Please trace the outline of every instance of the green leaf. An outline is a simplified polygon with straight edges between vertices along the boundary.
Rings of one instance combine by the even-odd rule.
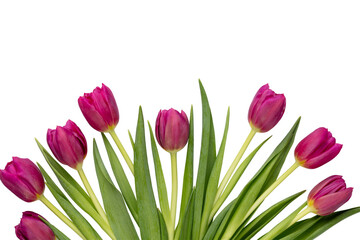
[[[168,233],[167,228],[163,215],[160,211],[159,209],[158,211],[158,215],[160,222],[161,238],[161,240],[168,240]]]
[[[141,238],[144,240],[150,239],[157,240],[161,239],[161,233],[159,219],[154,195],[152,187],[151,180],[148,163],[145,139],[144,124],[143,114],[140,106],[135,140],[135,157],[134,161],[135,177],[135,185],[138,204],[139,221],[139,225],[141,234]]]
[[[214,202],[218,186],[219,179],[221,171],[225,149],[226,142],[229,125],[230,109],[231,108],[228,108],[225,126],[222,140],[220,148],[211,173],[209,181],[207,187],[203,212],[201,223],[200,239],[203,239],[202,238],[206,232],[208,225],[208,221]]]
[[[195,202],[194,200],[195,194],[195,190],[192,190],[192,191],[190,195],[189,201],[187,205],[186,210],[184,215],[184,219],[181,226],[179,234],[179,240],[191,240],[192,238],[192,234],[194,211]]]
[[[158,151],[153,133],[150,123],[148,122],[149,129],[151,141],[151,145],[153,158],[154,163],[156,180],[158,192],[159,201],[161,210],[166,221],[170,221],[170,211],[168,199],[168,195],[164,177],[161,163]]]
[[[183,178],[183,185],[181,198],[180,213],[178,226],[176,230],[176,234],[178,232],[182,225],[186,209],[187,206],[190,198],[190,196],[193,190],[193,178],[194,156],[194,123],[193,110],[193,106],[191,106],[190,114],[189,133],[189,138],[188,142],[186,160]]]
[[[40,143],[37,139],[35,139],[39,148],[47,162],[53,171],[64,189],[74,201],[77,204],[81,207],[84,204],[81,202],[79,202],[79,195],[82,195],[81,200],[85,199],[95,210],[95,208],[90,198],[84,190],[67,171],[52,157]]]
[[[205,191],[207,187],[208,178],[210,175],[216,156],[215,144],[215,139],[212,118],[208,100],[206,94],[206,93],[200,80],[199,79],[199,84],[200,88],[202,103],[202,135],[199,164],[196,183],[195,194],[195,203],[193,228],[192,239],[199,239],[200,231],[200,227],[203,207],[204,203]]]
[[[95,167],[103,200],[106,213],[111,227],[115,236],[117,240],[125,239],[123,240],[132,239],[139,239],[126,207],[122,195],[115,187],[105,176],[101,165],[103,165],[102,161],[95,139],[93,143],[93,148]]]
[[[56,190],[52,189],[51,185],[47,185],[47,186],[52,193],[54,197],[72,221],[74,224],[86,238],[87,239],[101,240],[100,236],[97,233],[89,223],[71,203],[65,198],[63,198],[61,194],[58,194]]]
[[[315,216],[309,219],[304,220],[295,224],[287,230],[286,230],[276,238],[283,240],[300,240],[304,239],[309,240],[314,239],[341,221],[355,214],[360,212],[360,207],[355,207],[357,208],[353,208],[341,211],[336,212],[326,216]]]
[[[135,147],[135,143],[131,134],[130,130],[128,130],[128,132],[129,138],[133,149],[133,151]]]
[[[137,201],[135,197],[134,193],[130,185],[126,175],[118,158],[115,152],[110,143],[106,137],[102,132],[102,137],[110,162],[115,178],[122,193],[126,203],[129,208],[130,211],[136,222],[138,222],[138,210]]]
[[[288,152],[291,147],[294,140],[295,136],[300,120],[300,117],[295,123],[292,128],[279,145],[275,149],[268,159],[263,165],[260,169],[243,189],[236,199],[236,202],[228,212],[219,228],[215,238],[220,238],[224,233],[225,238],[229,238],[243,225],[249,220],[249,216],[247,219],[244,219],[248,211],[252,205],[261,194],[265,191],[264,184],[268,185],[276,180],[279,168],[281,168],[283,162],[284,162]],[[277,174],[274,174],[275,171]]]
[[[304,193],[306,191],[302,191],[300,192],[295,194],[275,204],[262,213],[251,222],[235,236],[234,240],[249,240],[258,232],[265,226],[274,218],[287,206],[298,197]]]
[[[57,240],[70,240],[70,238],[69,238],[63,233],[59,230],[53,225],[43,218],[40,217],[41,220],[52,230],[55,235]]]

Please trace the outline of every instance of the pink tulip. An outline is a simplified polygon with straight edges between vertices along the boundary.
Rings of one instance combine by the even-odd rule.
[[[179,112],[171,108],[172,109],[166,110],[160,110],[157,117],[156,122],[156,127],[155,131],[157,140],[162,148],[169,152],[176,152],[182,149],[186,144],[188,140],[189,136],[189,122],[187,116],[184,111]]]
[[[273,128],[280,120],[284,113],[286,105],[286,97],[282,94],[277,94],[269,88],[268,83],[259,89],[254,98],[250,106],[248,114],[248,120],[251,126],[255,131],[260,132],[266,132]]]
[[[314,213],[321,216],[329,215],[335,211],[341,206],[349,200],[352,194],[353,188],[346,188],[346,184],[342,177],[343,176],[334,175],[327,178],[315,186],[311,191],[308,196],[308,206],[312,208]]]
[[[57,127],[53,130],[48,128],[47,137],[47,141],[49,146],[51,150],[55,156],[60,162],[69,166],[76,169],[78,165],[82,163],[86,156],[87,152],[87,143],[85,137],[79,128],[75,123],[70,120],[69,119],[64,127]]]
[[[13,157],[13,161],[9,162],[6,166],[4,170],[0,170],[0,179],[5,186],[18,197],[23,200],[27,202],[32,202],[36,200],[43,194],[45,187],[43,176],[38,168],[33,162],[28,159],[24,158]]]
[[[111,90],[106,86],[103,83],[101,88],[97,87],[92,93],[85,93],[83,97],[79,97],[78,102],[80,108],[84,116],[90,125],[96,130],[102,132],[107,132],[113,130],[119,122],[119,113],[117,105],[115,99]]]
[[[56,239],[54,234],[52,230],[40,219],[40,215],[30,211],[26,211],[25,213],[24,211],[19,225],[15,226],[15,232],[17,237],[21,240],[54,240]]]
[[[311,133],[301,141],[298,144],[295,150],[295,158],[302,166],[306,168],[313,169],[321,166],[325,164],[330,161],[337,156],[341,149],[343,145],[336,143],[336,140],[329,131],[325,128],[322,127],[317,129]]]

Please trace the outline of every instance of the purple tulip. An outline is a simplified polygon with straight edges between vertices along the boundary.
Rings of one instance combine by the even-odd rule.
[[[188,140],[189,136],[189,122],[186,113],[183,111],[179,112],[171,108],[172,109],[166,110],[160,110],[157,117],[156,122],[156,127],[155,131],[156,133],[156,137],[158,142],[162,148],[169,152],[176,152],[182,149],[186,144]]]
[[[85,93],[83,97],[79,97],[78,102],[80,108],[84,116],[90,125],[96,130],[102,132],[107,132],[113,130],[119,122],[119,113],[117,105],[115,99],[111,90],[106,86],[103,83],[101,88],[97,87],[92,93]]]
[[[337,156],[340,151],[343,145],[336,143],[336,139],[332,135],[326,128],[320,127],[311,133],[301,141],[298,144],[295,150],[295,158],[303,167],[311,169],[317,168],[321,166],[330,161]]]
[[[329,177],[322,181],[314,187],[311,191],[308,196],[308,206],[312,208],[314,213],[321,216],[329,215],[335,211],[341,206],[349,200],[352,194],[353,188],[346,188],[346,184],[342,177],[338,175],[334,175]]]
[[[33,162],[26,158],[13,157],[13,161],[9,162],[6,166],[4,170],[0,170],[0,179],[5,186],[12,192],[21,199],[27,202],[32,202],[36,200],[43,194],[45,187],[43,176],[38,168]]]
[[[250,106],[248,114],[248,120],[251,126],[255,131],[260,132],[266,132],[273,128],[280,120],[284,113],[286,105],[286,97],[282,94],[277,94],[269,88],[268,83],[259,89],[254,98]]]
[[[77,169],[78,165],[82,163],[86,156],[87,152],[87,143],[85,137],[79,128],[75,123],[70,120],[68,120],[65,126],[61,127],[57,126],[54,130],[48,128],[47,137],[47,141],[49,146],[51,150],[55,156],[60,162],[69,166],[72,168]]]
[[[39,218],[43,218],[42,216],[36,213],[30,211],[26,211],[25,213],[24,211],[19,225],[15,226],[15,232],[17,237],[21,240],[54,240],[56,239],[54,234],[52,230]]]

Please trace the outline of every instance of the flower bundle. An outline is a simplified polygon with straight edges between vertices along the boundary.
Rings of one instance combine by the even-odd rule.
[[[14,157],[0,173],[0,179],[5,186],[18,197],[27,202],[40,201],[47,207],[82,239],[94,240],[103,239],[87,219],[91,217],[110,239],[198,240],[229,239],[237,240],[251,239],[297,198],[302,195],[304,191],[296,193],[276,203],[261,213],[256,212],[258,208],[277,186],[299,167],[311,169],[318,168],[335,158],[343,146],[337,142],[328,129],[321,127],[315,130],[298,143],[294,151],[294,164],[280,176],[281,170],[291,148],[300,122],[300,117],[256,173],[231,202],[226,205],[225,202],[239,180],[257,153],[268,140],[266,139],[243,159],[250,143],[257,133],[269,132],[281,119],[285,111],[286,101],[284,94],[277,94],[266,84],[258,90],[249,108],[248,117],[250,132],[224,176],[220,179],[224,158],[225,148],[229,126],[230,110],[228,109],[224,131],[220,146],[216,149],[215,132],[209,103],[203,84],[199,81],[202,106],[202,134],[197,174],[194,176],[194,114],[191,106],[189,118],[185,112],[172,109],[159,111],[155,124],[155,135],[149,122],[148,127],[152,157],[148,157],[145,137],[146,133],[142,109],[140,106],[135,136],[129,135],[132,146],[131,152],[123,146],[115,131],[119,118],[119,111],[112,91],[103,84],[101,88],[97,87],[92,93],[86,93],[78,99],[79,107],[90,126],[101,133],[111,170],[107,169],[104,163],[105,154],[100,154],[98,144],[94,139],[92,156],[101,193],[101,198],[95,194],[82,167],[88,152],[88,146],[85,136],[77,125],[69,119],[65,126],[48,130],[46,139],[50,152],[37,140],[38,147],[60,184],[55,183],[55,179],[39,163],[35,164],[27,158]],[[334,212],[351,198],[353,188],[347,186],[342,176],[333,175],[320,182],[310,192],[305,202],[259,239],[313,239],[343,219],[360,211],[360,207]],[[51,239],[68,240],[66,234],[37,213],[26,211],[16,229],[16,236],[20,239]],[[180,163],[184,165],[182,190],[179,198],[177,153],[186,147],[186,159]],[[170,155],[171,171],[163,171],[158,145]],[[45,186],[49,189],[61,208],[57,207],[44,196]],[[157,192],[154,191],[148,162],[151,158],[153,162]],[[169,172],[171,176],[171,194],[168,194],[164,174]],[[107,134],[112,138],[123,158],[119,158],[108,139]],[[83,183],[78,183],[72,176],[72,171],[77,171]],[[309,213],[313,213],[317,216],[301,220]],[[127,175],[124,169],[125,162],[131,173]],[[73,169],[68,172],[62,165],[66,165]]]

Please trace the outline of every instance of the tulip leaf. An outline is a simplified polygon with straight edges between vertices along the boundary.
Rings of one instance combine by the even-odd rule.
[[[130,185],[126,175],[116,154],[110,143],[104,134],[102,132],[103,143],[104,141],[105,146],[110,162],[115,178],[122,193],[126,203],[129,208],[130,211],[136,222],[138,222],[138,212],[137,201],[135,197],[134,193]]]
[[[120,240],[123,239],[139,239],[134,226],[132,222],[128,212],[122,195],[115,187],[107,178],[104,173],[102,167],[103,163],[96,143],[94,139],[93,145],[94,159],[96,172],[98,179],[101,192],[107,217],[116,239]]]
[[[277,237],[277,239],[286,240],[300,240],[305,239],[309,240],[314,239],[341,221],[355,214],[360,212],[360,207],[355,207],[357,208],[353,208],[341,211],[336,212],[326,216],[315,216],[311,218],[296,223],[288,229],[286,230]]]
[[[40,217],[40,218],[53,232],[56,237],[57,240],[70,240],[70,238],[69,238],[63,233],[53,225],[43,218]]]
[[[159,209],[158,211],[158,215],[160,223],[161,239],[162,240],[168,240],[168,233],[166,223],[164,219],[163,215]]]
[[[220,176],[223,160],[227,136],[229,125],[230,112],[230,108],[228,108],[225,126],[222,141],[215,162],[207,187],[203,212],[201,223],[201,226],[200,239],[202,239],[207,229],[208,225],[209,216],[213,206],[216,194],[218,188],[218,184]]]
[[[139,107],[139,113],[135,141],[135,159],[134,157],[135,182],[136,194],[138,203],[139,223],[140,231],[142,239],[146,240],[150,239],[155,240],[161,239],[161,233],[159,219],[154,195],[152,187],[151,180],[148,163],[145,139],[144,122],[143,115],[141,107]]]
[[[170,211],[168,199],[168,195],[164,177],[159,155],[155,140],[151,126],[149,122],[148,123],[150,135],[152,152],[154,164],[156,180],[158,192],[159,201],[160,207],[164,217],[168,223],[170,220]]]
[[[190,114],[189,131],[189,136],[187,150],[186,160],[183,178],[183,184],[182,191],[180,208],[180,212],[178,226],[176,230],[176,234],[177,236],[180,232],[184,217],[186,209],[187,206],[190,199],[190,196],[193,190],[193,177],[194,155],[194,123],[193,110],[193,106],[191,106]]]
[[[194,206],[195,200],[194,202],[195,193],[194,195],[195,191],[193,189],[192,191],[185,211],[183,220],[179,229],[178,228],[179,234],[179,240],[187,240],[192,239],[192,225],[194,214]]]
[[[133,151],[135,147],[135,143],[131,134],[130,130],[128,130],[128,132],[129,138],[133,149]]]
[[[77,196],[73,196],[73,193],[76,192],[82,195],[83,200],[84,198],[95,210],[95,208],[90,198],[84,190],[68,172],[54,159],[40,143],[37,139],[35,139],[39,148],[48,164],[54,172],[60,183],[63,187],[64,189],[74,201],[78,204],[77,201]],[[72,186],[72,189],[69,189],[68,186]]]
[[[295,194],[275,204],[262,213],[251,222],[234,237],[234,240],[249,240],[265,226],[274,218],[286,207],[293,201],[298,197],[304,193],[306,191],[302,191],[300,192]]]
[[[201,218],[202,218],[205,192],[207,186],[208,178],[210,175],[216,156],[215,143],[215,139],[212,119],[211,112],[209,104],[205,90],[200,80],[199,81],[200,91],[201,95],[202,105],[202,136],[200,154],[198,169],[196,184],[195,193],[195,203],[193,224],[193,228],[192,239],[199,239],[200,232]]]
[[[59,194],[58,194],[56,190],[52,189],[51,185],[47,185],[47,186],[52,193],[54,197],[72,221],[74,224],[85,237],[87,239],[101,240],[101,238],[98,234],[93,228],[90,224],[72,204],[65,198],[64,198]]]
[[[293,143],[300,120],[299,118],[285,137],[281,142],[275,149],[267,160],[260,169],[241,191],[232,207],[228,212],[220,226],[214,238],[219,238],[225,234],[225,238],[230,238],[235,233],[237,229],[244,225],[250,218],[244,219],[248,211],[260,195],[265,191],[264,184],[268,185],[276,180],[279,172],[278,170],[282,165],[285,160],[288,153]],[[272,173],[277,171],[277,175]]]

